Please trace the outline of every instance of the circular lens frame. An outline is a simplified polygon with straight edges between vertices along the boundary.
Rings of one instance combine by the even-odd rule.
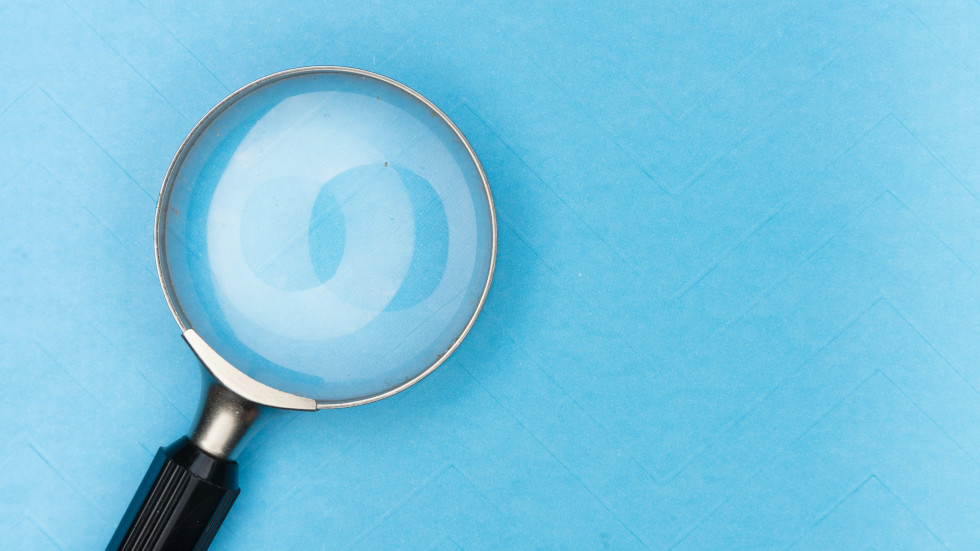
[[[251,82],[229,95],[208,112],[194,127],[180,146],[170,165],[163,183],[156,208],[154,235],[156,265],[160,282],[170,310],[192,348],[202,360],[206,368],[222,382],[234,380],[237,386],[260,388],[273,391],[272,395],[290,396],[251,378],[219,357],[197,335],[181,308],[170,277],[166,254],[166,220],[171,192],[185,157],[214,120],[239,99],[258,89],[282,80],[301,76],[339,74],[360,76],[394,87],[423,104],[439,117],[450,128],[466,149],[481,180],[488,204],[491,228],[490,259],[482,292],[468,321],[449,347],[438,359],[413,377],[398,385],[373,395],[340,401],[315,400],[316,409],[342,408],[370,403],[393,395],[415,384],[441,365],[456,349],[472,327],[481,310],[489,291],[495,266],[497,243],[497,226],[493,198],[484,170],[469,142],[447,115],[416,91],[392,79],[369,71],[339,66],[309,66],[281,71]],[[279,399],[262,404],[279,408]],[[203,356],[201,349],[205,349],[208,360]]]

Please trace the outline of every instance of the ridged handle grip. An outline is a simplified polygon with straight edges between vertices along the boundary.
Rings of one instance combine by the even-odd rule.
[[[160,448],[107,548],[107,551],[198,551],[207,549],[240,491],[237,484],[237,463],[212,457],[199,449],[185,437],[166,448]]]

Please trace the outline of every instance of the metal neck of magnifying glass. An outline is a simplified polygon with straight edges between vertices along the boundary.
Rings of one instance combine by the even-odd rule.
[[[281,391],[260,383],[238,370],[218,354],[191,328],[182,333],[185,340],[205,368],[201,403],[190,439],[198,448],[212,456],[222,459],[233,459],[242,446],[245,437],[263,406],[281,409],[315,411],[318,405],[314,400]]]
[[[244,438],[254,421],[258,418],[260,410],[259,406],[239,396],[214,379],[209,373],[205,372],[201,402],[193,429],[189,438],[198,448],[214,457],[222,459],[234,459],[245,442]]]

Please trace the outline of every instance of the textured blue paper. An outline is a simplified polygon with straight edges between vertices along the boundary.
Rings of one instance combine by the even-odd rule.
[[[234,88],[273,71],[308,64],[347,64],[386,74],[419,90],[447,112],[467,135],[485,165],[499,209],[500,247],[496,280],[483,315],[458,353],[426,380],[397,397],[355,409],[279,417],[242,455],[242,494],[215,542],[215,549],[978,549],[980,536],[980,4],[972,0],[846,2],[490,3],[460,5],[297,2],[268,5],[142,1],[0,0],[0,531],[5,549],[99,549],[107,541],[156,449],[186,431],[198,398],[198,369],[166,307],[153,267],[152,219],[156,195],[171,157],[196,120]]]

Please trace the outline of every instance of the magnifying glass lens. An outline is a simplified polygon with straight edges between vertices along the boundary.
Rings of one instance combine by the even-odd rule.
[[[192,328],[220,355],[252,378],[278,389],[323,401],[341,403],[381,395],[422,375],[460,340],[482,300],[493,256],[492,207],[482,175],[468,147],[448,120],[431,106],[392,83],[354,73],[321,73],[290,76],[257,87],[214,116],[177,163],[162,220],[162,270],[168,272],[172,305],[184,330]]]

